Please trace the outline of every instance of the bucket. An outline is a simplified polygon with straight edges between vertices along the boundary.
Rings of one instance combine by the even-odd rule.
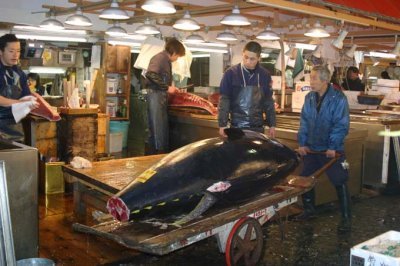
[[[107,102],[106,109],[106,114],[107,114],[111,117],[116,117],[116,103],[114,102]]]
[[[30,258],[26,259],[18,260],[16,264],[18,266],[55,266],[55,264],[52,260],[44,258]]]
[[[110,121],[110,133],[114,133],[121,132],[123,135],[122,148],[126,148],[127,147],[127,143],[129,126],[129,121]]]
[[[108,78],[107,81],[107,93],[110,94],[115,94],[117,93],[118,85],[118,79],[114,78]]]

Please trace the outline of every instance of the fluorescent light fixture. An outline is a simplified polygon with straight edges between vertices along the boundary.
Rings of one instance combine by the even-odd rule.
[[[318,45],[312,44],[297,43],[296,42],[294,47],[297,48],[307,50],[315,50],[317,46]]]
[[[322,38],[329,37],[330,35],[321,25],[319,21],[316,21],[315,25],[314,23],[314,27],[305,33],[303,34],[306,36],[316,38]]]
[[[72,15],[68,17],[67,18],[65,22],[66,24],[76,26],[82,26],[86,27],[94,25],[93,24],[89,18],[84,15],[83,15],[81,7],[78,7],[75,14]]]
[[[251,24],[249,20],[245,17],[241,15],[240,16],[240,11],[238,6],[236,4],[232,10],[232,14],[225,16],[220,22],[221,24],[233,26],[247,26]]]
[[[196,34],[192,34],[190,35],[184,40],[182,41],[185,43],[201,43],[205,42],[204,38],[200,35]]]
[[[42,40],[45,41],[52,41],[69,42],[67,41],[74,42],[87,42],[87,39],[82,37],[76,37],[56,36],[41,35],[23,34],[16,34],[16,37],[20,39]]]
[[[108,35],[115,37],[119,37],[127,35],[127,34],[126,30],[119,25],[119,22],[114,22],[113,26],[107,29],[105,33]]]
[[[368,56],[373,57],[385,58],[394,59],[397,57],[395,54],[388,53],[376,52],[369,52]]]
[[[109,8],[105,9],[100,13],[99,17],[102,19],[117,20],[121,20],[128,19],[129,17],[128,13],[125,11],[119,8],[119,4],[118,4],[117,0],[112,0],[111,4]]]
[[[204,46],[211,47],[217,47],[226,48],[228,45],[224,43],[209,42],[205,42],[198,45]]]
[[[149,18],[146,18],[143,25],[139,26],[135,31],[135,33],[139,34],[148,35],[152,35],[159,34],[160,32],[160,31],[156,26],[152,25]]]
[[[159,14],[172,14],[176,13],[176,10],[173,4],[168,1],[164,0],[146,0],[144,4],[140,7],[146,11]]]
[[[131,49],[131,53],[140,53],[140,49]]]
[[[14,27],[13,25],[13,30],[19,30],[24,31],[22,30],[33,31],[39,31],[52,32],[56,32],[60,33],[61,32],[64,34],[68,34],[85,35],[87,34],[86,30],[82,30],[68,29],[57,30],[39,27],[34,26],[16,25]]]
[[[190,13],[187,9],[182,19],[177,20],[173,26],[173,28],[180,30],[194,31],[200,29],[200,25],[193,19],[191,18]]]
[[[58,30],[64,29],[64,25],[60,21],[56,19],[54,15],[52,13],[51,17],[45,20],[40,23],[40,27],[49,29]]]
[[[141,43],[135,42],[124,41],[116,40],[108,40],[108,43],[112,45],[122,45],[134,47],[140,47],[141,45]]]
[[[132,40],[143,41],[148,38],[148,36],[140,34],[128,34],[124,36],[122,36],[122,39]]]
[[[337,47],[335,48],[342,49],[343,47],[343,42],[348,33],[348,31],[344,30],[342,30],[339,35],[338,38],[331,42],[332,46]]]
[[[262,53],[260,54],[261,58],[268,58],[270,54],[268,53]]]
[[[64,74],[66,70],[65,68],[59,67],[44,67],[36,66],[33,66],[29,67],[29,72],[41,74]]]
[[[202,54],[198,54],[194,53],[192,54],[192,58],[206,58],[211,56],[211,55],[207,53]]]
[[[197,47],[187,47],[189,51],[195,51],[204,52],[221,53],[227,53],[228,51],[226,50],[218,49]]]
[[[216,38],[217,40],[224,41],[237,41],[238,39],[235,34],[232,33],[227,31],[226,29],[225,31],[218,34]]]
[[[259,33],[256,37],[257,39],[266,40],[279,40],[280,38],[276,32],[272,31],[271,25],[268,24],[265,29],[265,30]]]

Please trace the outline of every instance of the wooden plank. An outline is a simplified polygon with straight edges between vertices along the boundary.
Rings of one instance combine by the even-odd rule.
[[[97,114],[98,110],[97,108],[72,108],[62,107],[58,107],[58,112],[63,114],[72,115],[76,115],[85,114],[83,115],[90,114]]]
[[[111,160],[92,163],[93,167],[88,169],[75,169],[68,165],[63,167],[63,171],[85,182],[92,187],[102,189],[114,194],[123,188],[128,184],[133,181],[136,177],[162,158],[166,155],[164,154],[160,155],[137,157]]]

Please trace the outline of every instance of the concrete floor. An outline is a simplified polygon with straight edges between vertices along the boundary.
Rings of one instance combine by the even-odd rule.
[[[318,218],[305,223],[301,223],[289,220],[285,225],[285,239],[281,240],[281,233],[277,222],[269,222],[263,226],[264,236],[264,252],[259,265],[349,265],[350,257],[350,247],[390,230],[400,231],[400,195],[381,195],[375,196],[364,194],[353,199],[353,228],[351,232],[343,234],[337,233],[336,226],[340,216],[335,203],[318,207]],[[42,212],[40,223],[41,230],[40,237],[43,240],[44,235],[49,233],[49,226],[54,226],[56,222],[60,227],[56,230],[64,230],[66,240],[71,239],[74,241],[66,242],[69,248],[70,254],[50,252],[54,247],[55,241],[40,241],[40,256],[52,259],[59,265],[186,265],[225,265],[225,256],[218,251],[216,240],[212,237],[162,257],[152,256],[126,249],[115,243],[95,237],[73,232],[70,226],[75,220],[70,205],[72,196],[53,196],[46,199],[46,206],[53,206],[51,211]],[[58,201],[57,206],[63,206],[63,211],[57,211],[55,205],[49,204],[52,199]],[[82,254],[79,250],[83,240],[86,254]],[[60,201],[66,202],[60,205]],[[43,204],[40,208],[46,208]]]

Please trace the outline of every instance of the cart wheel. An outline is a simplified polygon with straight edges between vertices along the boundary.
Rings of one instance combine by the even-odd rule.
[[[257,220],[253,218],[248,217],[244,217],[239,220],[233,227],[228,237],[226,247],[226,262],[228,266],[246,265],[247,266],[256,265],[260,258],[262,253],[263,243],[263,235],[261,226]]]

